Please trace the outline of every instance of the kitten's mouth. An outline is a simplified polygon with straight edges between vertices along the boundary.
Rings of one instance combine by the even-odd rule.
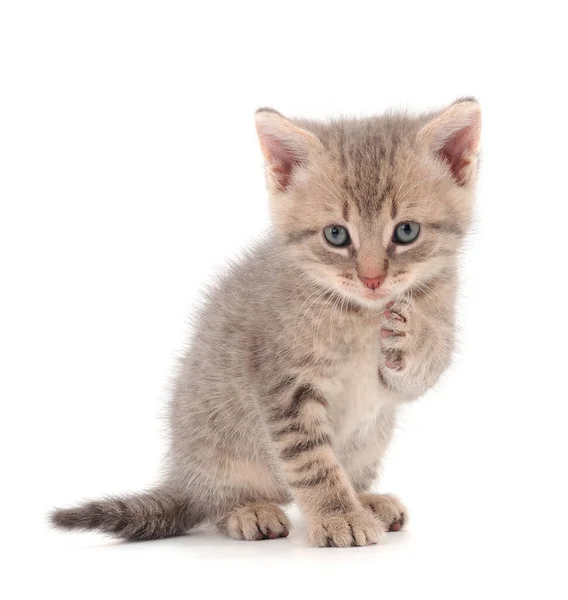
[[[376,308],[385,303],[385,300],[392,296],[392,292],[384,289],[369,290],[365,289],[364,290],[348,286],[341,286],[345,295],[363,305],[370,308]]]
[[[369,300],[379,300],[388,297],[391,293],[380,289],[372,291],[364,290],[366,291],[360,291],[359,293],[364,299]]]

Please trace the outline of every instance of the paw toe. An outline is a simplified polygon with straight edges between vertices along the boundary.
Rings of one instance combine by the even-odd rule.
[[[389,531],[397,532],[398,531],[402,528],[402,524],[403,525],[401,521],[394,521],[390,526]]]

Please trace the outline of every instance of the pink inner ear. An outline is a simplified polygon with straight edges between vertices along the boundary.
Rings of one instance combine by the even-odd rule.
[[[466,183],[468,167],[478,142],[479,133],[477,125],[469,125],[454,132],[445,142],[443,146],[438,153],[441,159],[448,164],[455,178],[460,185],[464,185]]]
[[[270,163],[270,169],[275,176],[278,182],[278,187],[283,191],[288,187],[292,173],[295,167],[302,163],[303,158],[298,151],[293,151],[295,150],[281,140],[270,136],[265,136],[262,141],[264,151]]]

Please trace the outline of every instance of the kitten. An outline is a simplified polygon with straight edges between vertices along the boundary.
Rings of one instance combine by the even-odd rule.
[[[272,109],[259,109],[255,120],[266,167],[273,231],[213,286],[199,315],[189,350],[182,360],[171,404],[171,442],[163,482],[144,493],[89,502],[75,508],[54,510],[52,524],[65,529],[97,530],[129,540],[154,539],[183,534],[204,520],[213,523],[236,539],[253,540],[288,536],[289,521],[280,506],[294,499],[306,517],[310,544],[317,546],[359,546],[376,543],[386,530],[399,530],[407,520],[407,510],[395,496],[369,492],[392,434],[398,408],[433,386],[449,363],[454,341],[454,312],[458,250],[469,225],[474,194],[481,116],[475,99],[462,99],[440,112],[413,117],[400,113],[365,119],[342,119],[326,123],[287,119]]]

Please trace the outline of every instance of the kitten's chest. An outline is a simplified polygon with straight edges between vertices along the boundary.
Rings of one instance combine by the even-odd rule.
[[[369,336],[353,354],[341,366],[335,376],[323,383],[324,392],[330,404],[330,413],[337,441],[340,446],[344,445],[355,436],[365,437],[371,428],[375,424],[382,406],[392,400],[390,393],[381,385],[378,374],[378,368],[381,355],[378,331],[376,336]]]

